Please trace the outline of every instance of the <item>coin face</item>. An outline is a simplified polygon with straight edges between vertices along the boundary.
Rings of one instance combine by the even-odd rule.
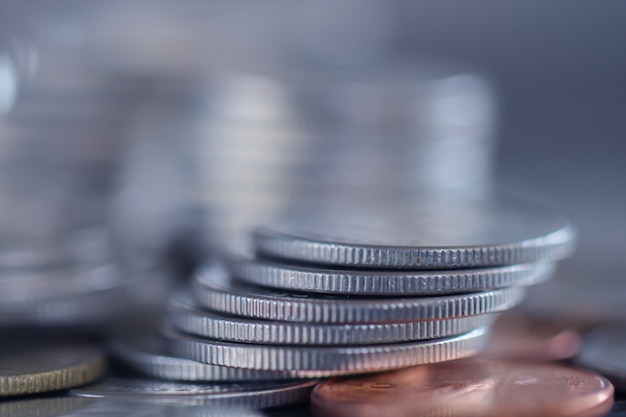
[[[388,417],[435,416],[439,415],[472,417],[487,416],[581,416],[602,414],[599,410],[608,411],[613,403],[613,385],[604,378],[587,371],[554,364],[525,362],[510,362],[475,358],[446,363],[415,367],[388,373],[356,378],[331,379],[317,386],[311,396],[314,413],[319,416],[384,416]]]
[[[211,339],[245,343],[293,345],[364,345],[393,343],[440,338],[466,333],[481,326],[493,324],[494,315],[479,315],[447,320],[413,321],[398,323],[324,324],[255,320],[218,314],[214,312],[199,309],[191,300],[189,294],[179,294],[170,299],[168,310],[168,320],[173,327],[182,332]]]
[[[576,357],[575,362],[579,365],[595,370],[608,378],[615,384],[617,388],[622,390],[626,389],[626,326],[618,324],[610,324],[593,330],[586,334],[584,338],[580,354]]]
[[[575,234],[568,221],[547,208],[518,199],[504,198],[497,201],[491,200],[470,201],[462,204],[426,203],[394,209],[357,209],[340,211],[300,213],[278,223],[259,229],[255,234],[255,243],[258,253],[274,258],[315,264],[374,268],[429,269],[471,267],[523,263],[545,258],[555,260],[570,253]]]
[[[3,348],[0,352],[0,396],[10,396],[52,391],[78,386],[93,381],[102,375],[105,369],[105,359],[101,352],[94,348],[75,346],[60,347],[54,346],[42,346],[38,349],[17,349]]]

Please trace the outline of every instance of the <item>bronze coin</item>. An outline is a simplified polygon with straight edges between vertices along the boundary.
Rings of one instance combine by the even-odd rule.
[[[548,318],[532,318],[515,311],[511,311],[503,314],[497,319],[492,328],[490,341],[485,351],[480,355],[484,357],[517,360],[545,361],[562,360],[572,357],[579,351],[581,344],[581,335],[585,329],[585,325],[565,320],[552,320]]]
[[[318,385],[311,394],[313,412],[320,417],[376,416],[395,417],[439,416],[476,417],[530,416],[579,417],[599,416],[610,410],[613,402],[613,387],[609,381],[602,377],[587,371],[555,364],[535,362],[516,363],[497,359],[474,358],[463,360],[403,369],[398,371],[355,378],[335,378]]]

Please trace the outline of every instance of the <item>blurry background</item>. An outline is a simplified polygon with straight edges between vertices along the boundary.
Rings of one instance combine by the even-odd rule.
[[[106,172],[116,174],[103,179],[95,172],[92,179],[111,195],[119,254],[141,269],[174,251],[177,260],[192,261],[200,244],[197,230],[206,214],[194,207],[194,186],[189,179],[198,155],[189,151],[189,137],[215,116],[211,93],[233,94],[232,83],[215,82],[216,75],[279,66],[287,62],[309,67],[360,67],[398,57],[432,56],[469,65],[493,83],[498,102],[494,177],[499,187],[520,190],[553,203],[579,226],[580,242],[576,256],[564,263],[556,280],[533,291],[528,300],[533,308],[587,316],[625,314],[621,305],[625,291],[622,255],[626,249],[626,164],[626,47],[625,2],[609,1],[596,4],[580,1],[527,2],[467,1],[462,2],[362,1],[322,1],[299,4],[284,1],[252,2],[239,1],[125,2],[2,2],[0,11],[2,48],[18,65],[22,80],[32,64],[32,49],[41,50],[38,65],[60,65],[58,74],[98,74],[97,80],[85,83],[111,99],[101,106],[115,110],[108,120]],[[0,71],[0,107],[10,108],[11,76]],[[277,97],[272,87],[254,85],[253,96]],[[85,203],[87,191],[79,187],[64,200]],[[15,47],[14,38],[25,39],[37,47]],[[274,168],[278,162],[269,159],[264,162]],[[82,108],[79,99],[70,113]],[[70,175],[84,177],[85,170]],[[72,75],[69,82],[81,80]]]
[[[544,196],[569,215],[579,229],[580,239],[576,255],[562,264],[557,279],[547,285],[532,290],[528,300],[546,307],[554,303],[568,305],[573,310],[594,310],[601,307],[624,313],[623,303],[626,286],[623,261],[619,258],[626,248],[626,70],[626,29],[620,18],[626,11],[626,4],[615,1],[603,2],[592,7],[584,1],[522,2],[469,1],[452,5],[445,3],[426,3],[406,1],[404,6],[412,11],[403,14],[407,48],[441,53],[473,62],[488,70],[496,84],[501,101],[500,140],[496,165],[498,178],[528,188]]]

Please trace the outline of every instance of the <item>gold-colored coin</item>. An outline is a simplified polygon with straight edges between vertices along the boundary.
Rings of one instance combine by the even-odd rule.
[[[37,349],[31,349],[5,348],[0,350],[0,397],[30,394],[60,390],[78,386],[94,381],[104,373],[105,367],[105,357],[99,350],[84,346],[69,347],[54,345],[49,347],[41,347]]]

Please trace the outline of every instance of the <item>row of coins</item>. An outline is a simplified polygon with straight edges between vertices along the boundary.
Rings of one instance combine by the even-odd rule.
[[[403,241],[391,222],[386,232],[375,233],[360,226],[348,231],[348,218],[343,230],[317,227],[313,218],[308,218],[311,234],[305,234],[302,223],[297,223],[299,229],[287,229],[292,224],[288,221],[258,230],[254,237],[256,255],[232,250],[220,257],[221,261],[198,269],[187,292],[175,294],[168,303],[165,324],[161,332],[166,344],[162,346],[143,335],[115,344],[115,351],[138,371],[156,378],[191,380],[223,380],[307,378],[379,371],[456,359],[477,354],[486,343],[494,315],[517,305],[523,298],[525,286],[541,282],[550,277],[554,261],[569,253],[574,235],[568,222],[539,205],[529,212],[530,203],[503,200],[497,204],[491,201],[491,210],[476,227],[483,228],[483,234],[471,234],[478,239],[471,247],[461,235],[456,245],[421,246]],[[431,230],[403,230],[416,236],[434,236],[441,228],[434,224]],[[418,253],[440,252],[439,260],[431,258],[417,266]],[[359,252],[359,246],[367,247],[368,255],[337,256],[336,250]],[[384,259],[394,259],[394,268],[370,268]],[[476,256],[457,256],[457,264],[450,265],[451,254],[471,250]],[[381,228],[387,216],[358,224]],[[502,258],[526,261],[521,264],[502,264]],[[336,231],[338,237],[319,237],[326,230]],[[466,214],[476,220],[481,212],[472,213],[465,206]],[[366,213],[349,213],[362,220]],[[432,268],[436,261],[440,269],[418,269],[425,266]],[[413,227],[425,227],[425,223],[415,223]],[[338,220],[327,215],[328,223]],[[289,258],[294,252],[300,259]],[[161,360],[166,351],[171,356]],[[325,245],[334,250],[323,251]]]

